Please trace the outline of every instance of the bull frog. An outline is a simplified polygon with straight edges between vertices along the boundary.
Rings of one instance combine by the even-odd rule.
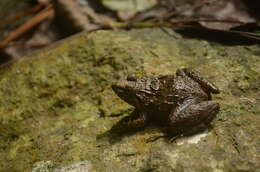
[[[204,130],[209,127],[211,122],[219,111],[220,107],[218,102],[212,100],[211,94],[216,94],[221,93],[217,87],[202,76],[197,71],[187,68],[177,70],[175,75],[166,75],[154,77],[138,77],[132,74],[121,80],[120,80],[112,85],[113,91],[123,100],[136,108],[132,113],[132,114],[121,121],[125,131],[138,130],[144,127],[151,122],[157,122],[166,126],[169,134],[174,136],[189,135]]]

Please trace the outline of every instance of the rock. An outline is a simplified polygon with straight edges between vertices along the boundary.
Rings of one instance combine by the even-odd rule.
[[[84,161],[75,163],[74,164],[59,168],[54,169],[54,164],[50,161],[38,161],[40,162],[36,162],[33,166],[32,172],[90,172],[91,170],[91,165],[88,161]]]
[[[260,49],[258,45],[244,46],[224,46],[216,43],[200,40],[183,38],[178,34],[170,30],[163,31],[159,28],[127,31],[100,31],[89,34],[82,33],[60,43],[24,58],[1,70],[0,83],[0,171],[31,171],[35,162],[48,160],[55,164],[55,169],[62,169],[73,166],[73,164],[86,161],[90,165],[92,171],[223,171],[255,171],[260,168],[260,163],[258,155],[260,133],[259,129],[260,66]],[[212,124],[212,128],[202,133],[189,137],[181,138],[173,143],[169,143],[167,138],[147,143],[148,138],[163,134],[162,128],[155,126],[149,126],[143,131],[121,135],[117,135],[110,131],[111,127],[115,126],[119,120],[131,113],[133,108],[122,101],[114,94],[110,86],[115,81],[128,73],[133,73],[153,75],[172,74],[180,67],[192,67],[198,70],[221,89],[221,94],[212,97],[221,104],[221,110]]]
[[[40,161],[36,163],[33,165],[33,167],[32,172],[51,172],[55,169],[53,169],[54,165],[51,161]]]
[[[92,170],[91,171],[91,166],[89,162],[87,161],[82,161],[84,162],[80,162],[64,167],[63,167],[59,169],[55,169],[54,172],[91,172]]]

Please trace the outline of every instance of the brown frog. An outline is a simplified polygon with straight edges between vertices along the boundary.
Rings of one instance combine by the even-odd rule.
[[[124,125],[124,130],[134,130],[143,128],[150,122],[158,122],[161,124],[166,125],[170,134],[176,136],[189,135],[205,129],[210,125],[210,123],[219,111],[219,104],[211,99],[211,94],[219,94],[219,89],[195,71],[187,68],[177,70],[176,75],[169,75],[154,77],[137,77],[134,75],[130,75],[125,79],[119,81],[111,86],[112,88],[119,97],[136,108],[132,114],[120,122]]]

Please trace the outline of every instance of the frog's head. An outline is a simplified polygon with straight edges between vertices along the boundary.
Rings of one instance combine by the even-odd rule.
[[[159,88],[159,81],[157,78],[143,77],[139,77],[139,78],[134,75],[128,75],[126,79],[119,80],[119,81],[112,85],[112,88],[115,93],[122,99],[126,102],[138,108],[141,108],[148,104],[152,100],[155,93]]]

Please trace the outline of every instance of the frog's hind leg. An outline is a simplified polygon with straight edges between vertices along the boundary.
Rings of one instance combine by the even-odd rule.
[[[182,105],[178,107],[170,114],[169,119],[169,130],[172,134],[177,135],[190,135],[196,133],[209,127],[210,123],[214,118],[219,111],[219,104],[215,101],[206,101],[199,103],[195,104],[188,101]]]
[[[191,69],[187,68],[185,68],[177,70],[176,74],[179,75],[184,75],[184,74],[189,77],[191,78],[200,84],[204,91],[209,94],[211,93],[216,94],[220,93],[219,89],[212,83],[210,82],[202,76],[197,72]]]
[[[111,131],[116,133],[121,134],[129,132],[137,131],[142,129],[146,126],[147,122],[147,116],[146,112],[141,111],[137,110],[134,110],[131,115],[127,116],[122,119],[116,124],[111,128]]]

